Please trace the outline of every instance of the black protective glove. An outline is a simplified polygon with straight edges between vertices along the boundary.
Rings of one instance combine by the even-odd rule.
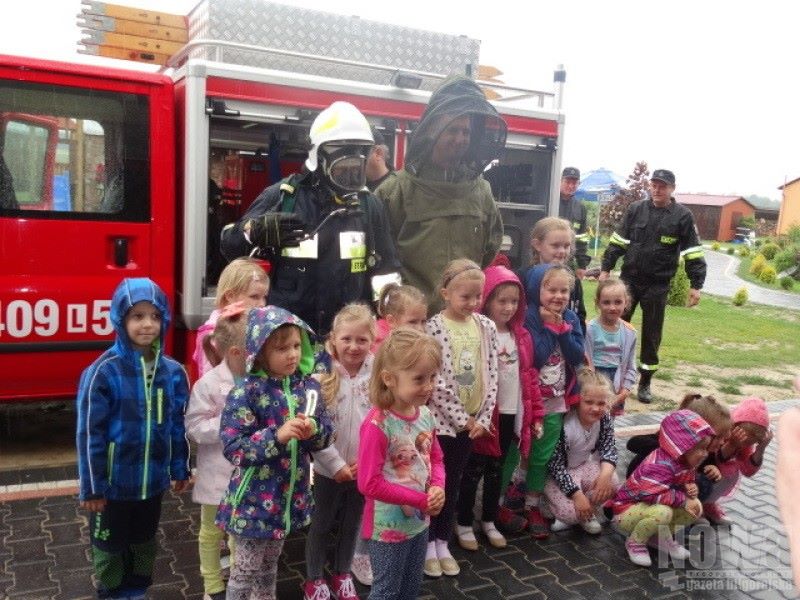
[[[305,236],[304,225],[297,215],[292,213],[268,212],[256,218],[249,220],[249,241],[255,246],[263,248],[297,247]]]

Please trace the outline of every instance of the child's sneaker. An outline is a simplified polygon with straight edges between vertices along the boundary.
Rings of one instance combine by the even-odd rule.
[[[370,559],[367,554],[354,554],[351,564],[351,572],[362,585],[371,586],[373,581],[373,572],[372,572]]]
[[[507,540],[497,529],[494,522],[488,521],[490,522],[481,522],[481,527],[484,534],[487,538],[491,546],[495,548],[505,548],[507,545]]]
[[[589,520],[580,522],[580,526],[588,533],[594,535],[601,533],[602,527],[597,518],[593,516]]]
[[[714,525],[730,525],[731,521],[727,517],[725,512],[718,503],[707,503],[703,505],[703,514],[710,523]]]
[[[670,536],[669,538],[660,538],[657,533],[649,539],[647,543],[650,547],[667,552],[673,560],[687,560],[690,556],[690,552],[683,546],[678,543],[675,539]]]
[[[353,580],[349,573],[332,575],[331,584],[332,589],[331,596],[337,600],[358,600],[358,596],[356,592]]]
[[[528,510],[526,516],[529,530],[533,538],[541,540],[549,538],[549,525],[542,515],[538,508],[534,507],[529,509]]]
[[[455,528],[459,545],[465,550],[471,551],[475,551],[479,548],[472,526],[463,526],[457,524]]]
[[[651,566],[652,562],[646,545],[635,541],[629,537],[625,543],[625,547],[628,554],[629,558],[634,564],[645,567]]]
[[[559,520],[556,518],[550,526],[550,530],[553,532],[559,532],[564,531],[570,529],[572,525]]]
[[[325,580],[321,578],[313,580],[308,580],[304,583],[303,588],[304,595],[303,600],[331,600],[331,592]]]
[[[508,509],[515,512],[523,511],[525,507],[525,495],[524,482],[512,482],[508,487],[504,499],[504,506]]]
[[[519,533],[525,530],[527,526],[527,520],[522,516],[515,513],[507,507],[500,507],[498,513],[497,518],[495,522],[499,529],[507,533]]]

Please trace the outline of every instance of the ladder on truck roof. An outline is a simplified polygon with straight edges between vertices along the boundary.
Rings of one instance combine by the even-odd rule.
[[[426,80],[437,82],[446,79],[449,75],[388,65],[302,52],[291,50],[212,39],[196,39],[189,42],[169,58],[162,70],[177,69],[193,58],[199,58],[223,64],[242,65],[242,60],[231,60],[226,58],[226,52],[246,53],[254,57],[244,65],[285,70],[279,66],[270,65],[270,60],[276,57],[285,57],[319,65],[333,65],[350,69],[341,79],[360,80],[352,76],[360,71],[385,74],[385,85],[418,90]],[[563,81],[563,66],[559,65],[554,78],[559,85],[556,92],[549,92],[504,84],[492,81],[476,79],[476,83],[483,88],[494,91],[490,98],[496,102],[508,104],[515,103],[515,107],[560,110],[561,106],[561,85]],[[335,70],[327,77],[337,77]],[[468,72],[466,76],[472,77],[474,73]],[[468,64],[468,71],[472,70]],[[525,102],[527,106],[520,103]]]

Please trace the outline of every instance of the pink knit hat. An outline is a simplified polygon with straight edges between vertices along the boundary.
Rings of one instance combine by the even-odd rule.
[[[769,429],[769,415],[764,400],[758,397],[752,396],[745,399],[731,411],[732,422],[736,423],[747,422],[756,424]]]

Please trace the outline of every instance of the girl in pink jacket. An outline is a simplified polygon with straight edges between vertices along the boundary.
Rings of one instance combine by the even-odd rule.
[[[464,472],[459,495],[457,532],[460,545],[467,550],[476,550],[478,546],[472,527],[475,498],[479,481],[484,477],[481,528],[492,547],[505,547],[506,539],[498,530],[496,524],[507,531],[516,532],[523,530],[527,524],[524,518],[499,505],[501,490],[506,488],[522,454],[527,460],[532,438],[541,435],[543,408],[538,383],[538,372],[533,364],[533,346],[530,334],[524,327],[526,304],[523,288],[517,276],[505,266],[489,266],[484,271],[485,276],[481,312],[492,320],[497,327],[498,349],[498,392],[489,435],[474,439],[471,455]]]
[[[221,415],[229,391],[234,387],[235,379],[243,377],[245,373],[245,333],[247,317],[247,309],[243,302],[225,306],[220,312],[214,332],[206,339],[213,344],[216,353],[222,356],[222,361],[202,376],[194,385],[185,415],[185,426],[188,437],[197,444],[197,468],[192,496],[193,501],[201,505],[201,521],[198,539],[201,575],[203,579],[206,597],[212,600],[221,600],[225,594],[225,585],[222,578],[220,556],[220,542],[224,539],[225,532],[215,526],[215,519],[218,505],[228,487],[233,467],[223,454],[223,447],[219,435]]]

